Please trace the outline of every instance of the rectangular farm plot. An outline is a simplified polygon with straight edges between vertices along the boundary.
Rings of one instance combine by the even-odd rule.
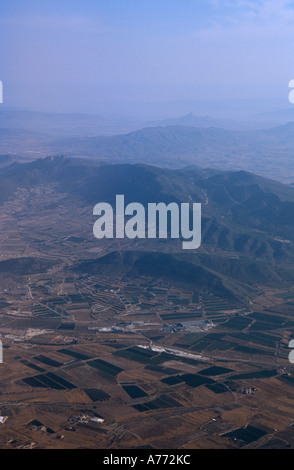
[[[97,359],[87,362],[88,365],[100,371],[112,376],[116,376],[117,375],[124,370],[121,368],[100,359]]]
[[[210,390],[216,394],[224,393],[229,391],[229,389],[224,385],[226,384],[219,383],[215,383],[213,384],[206,384],[205,387]]]
[[[41,367],[37,366],[37,365],[30,362],[25,359],[21,358],[17,358],[17,360],[26,366],[30,368],[39,372],[46,372],[44,371],[46,370]]]
[[[59,367],[63,365],[61,362],[57,361],[46,356],[40,355],[38,356],[34,356],[33,360],[34,359],[46,365],[48,365],[54,367]]]
[[[233,375],[229,377],[232,380],[239,380],[254,379],[258,379],[275,377],[277,374],[276,370],[258,370],[260,371],[255,371],[246,373]]]
[[[153,352],[152,350],[140,348],[138,347],[131,347],[131,348],[120,350],[113,353],[113,355],[121,357],[137,362],[144,364],[149,364],[155,362],[152,359],[158,356],[158,352]]]
[[[165,378],[161,380],[161,382],[171,386],[181,383],[183,383],[183,380],[179,377],[181,376],[172,376]]]
[[[122,387],[129,396],[134,399],[141,398],[148,396],[148,394],[139,387],[136,385],[122,385]]]
[[[173,408],[178,407],[182,407],[182,405],[177,401],[167,395],[162,395],[156,399],[152,401],[136,405],[133,405],[133,408],[140,412],[157,410],[160,409]]]
[[[198,387],[202,385],[210,384],[214,384],[215,382],[214,380],[208,377],[203,376],[196,374],[184,374],[179,377],[187,384],[187,385],[194,388]]]
[[[253,426],[249,425],[248,426],[240,428],[228,433],[224,434],[222,436],[230,439],[234,441],[238,441],[242,447],[243,446],[249,444],[256,441],[267,434],[267,432],[263,431],[263,430]]]
[[[96,388],[92,388],[88,389],[83,390],[92,401],[93,402],[101,402],[109,399],[110,397],[110,395],[104,391]]]
[[[33,377],[29,377],[21,380],[25,383],[33,387],[51,388],[57,390],[68,390],[76,388],[76,386],[68,381],[53,373],[49,373],[45,374],[41,374]]]
[[[62,354],[70,356],[76,359],[83,360],[87,360],[91,359],[91,357],[77,351],[73,351],[68,349],[61,349],[57,351]]]
[[[230,373],[231,372],[234,370],[226,368],[217,366],[212,366],[210,367],[199,371],[199,374],[206,376],[217,376]]]

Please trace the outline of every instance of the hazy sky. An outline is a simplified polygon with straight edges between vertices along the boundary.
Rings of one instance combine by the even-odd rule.
[[[294,76],[294,2],[281,0],[80,0],[0,0],[0,77],[4,85],[4,98],[7,105],[65,112],[77,111],[88,112],[119,111],[146,103],[163,101],[208,100],[212,101],[235,99],[279,98],[287,104],[288,83]]]

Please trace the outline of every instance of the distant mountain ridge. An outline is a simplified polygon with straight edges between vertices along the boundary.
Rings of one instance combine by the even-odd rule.
[[[223,120],[216,120],[207,115],[203,116],[198,116],[191,112],[179,118],[171,118],[159,121],[151,121],[149,124],[150,127],[164,126],[180,126],[201,127],[219,127],[227,121]]]
[[[0,155],[14,155],[31,160],[49,155],[64,154],[75,157],[91,158],[112,163],[141,163],[170,168],[180,168],[191,164],[203,167],[209,167],[221,170],[244,170],[289,183],[294,183],[293,165],[294,143],[294,123],[290,122],[280,126],[257,130],[232,130],[225,126],[225,121],[215,120],[207,116],[197,116],[191,113],[179,118],[150,123],[149,127],[137,128],[142,122],[131,122],[119,123],[111,120],[105,121],[97,116],[71,115],[55,115],[38,113],[11,115],[7,112],[7,119],[2,119],[0,126]],[[121,132],[113,134],[118,125]]]
[[[179,168],[190,164],[227,170],[247,170],[268,177],[282,180],[286,182],[293,182],[294,176],[289,170],[293,167],[294,141],[294,122],[282,126],[258,131],[233,131],[217,127],[199,128],[188,126],[171,126],[149,127],[126,134],[109,137],[93,137],[85,139],[66,139],[57,141],[50,149],[73,156],[80,156],[105,160],[114,163],[142,163],[166,167]]]

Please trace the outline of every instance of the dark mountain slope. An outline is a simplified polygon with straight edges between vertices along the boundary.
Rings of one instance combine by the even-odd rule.
[[[122,273],[131,277],[144,276],[148,276],[157,279],[182,282],[186,284],[196,285],[200,289],[209,289],[222,296],[230,299],[236,301],[237,297],[233,294],[233,290],[237,290],[237,286],[232,286],[230,282],[213,273],[199,265],[194,264],[188,261],[186,257],[182,256],[177,256],[166,253],[150,253],[134,251],[124,253],[120,252],[113,252],[98,259],[79,264],[76,269],[78,273],[92,275],[99,274],[112,273],[115,267],[116,273]]]
[[[196,167],[191,167],[180,170],[162,169],[144,165],[105,165],[90,161],[58,157],[22,164],[15,164],[0,170],[0,202],[7,201],[20,188],[50,187],[61,193],[64,199],[85,208],[89,216],[88,235],[93,240],[92,227],[95,219],[92,214],[93,206],[99,202],[109,202],[115,206],[115,195],[125,194],[125,202],[140,202],[147,208],[148,202],[202,202],[202,245],[196,252],[182,250],[181,241],[136,240],[125,249],[136,252],[126,254],[117,240],[113,240],[112,251],[122,255],[114,254],[113,263],[100,259],[97,265],[109,270],[121,270],[121,258],[124,271],[129,264],[134,274],[166,278],[172,278],[207,286],[214,286],[215,291],[229,292],[234,295],[260,283],[271,286],[286,285],[294,281],[293,267],[294,263],[294,188],[243,171],[235,172],[222,172],[214,170],[202,170]],[[59,205],[53,201],[49,204],[52,211],[58,214]],[[89,273],[96,269],[95,263],[88,265]]]

